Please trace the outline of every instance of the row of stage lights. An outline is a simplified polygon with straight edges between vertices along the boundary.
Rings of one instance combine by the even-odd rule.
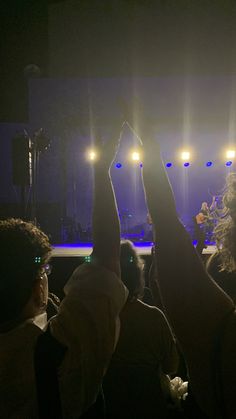
[[[236,151],[232,149],[225,151],[225,156],[227,160],[225,163],[226,166],[229,167],[233,164],[233,159],[235,158],[236,152]],[[182,160],[184,168],[185,167],[189,167],[191,163],[190,162],[191,153],[188,151],[182,151],[180,154],[180,159]],[[141,152],[137,150],[132,150],[134,151],[131,151],[129,156],[129,160],[135,162],[140,162],[140,166],[142,167],[141,158]],[[98,157],[98,153],[94,150],[90,150],[88,151],[87,152],[87,160],[91,161],[92,162],[96,161]],[[206,167],[211,167],[213,166],[213,162],[208,160],[205,164]],[[165,167],[169,168],[173,166],[173,162],[167,162]],[[122,165],[119,161],[115,166],[118,169],[122,167]]]

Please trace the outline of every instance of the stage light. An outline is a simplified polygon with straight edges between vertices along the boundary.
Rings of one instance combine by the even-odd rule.
[[[189,167],[190,165],[190,163],[189,162],[185,162],[184,165],[184,167]]]
[[[116,169],[117,167],[118,169],[122,167],[122,164],[121,163],[117,163],[116,165]]]
[[[190,159],[190,152],[188,151],[184,151],[182,152],[181,153],[181,159],[185,161]]]
[[[97,159],[98,155],[98,153],[93,149],[91,149],[86,152],[87,160],[91,161],[95,161]]]
[[[129,159],[133,162],[141,162],[142,151],[139,147],[135,147],[135,148],[130,150],[129,155]]]
[[[229,167],[230,166],[232,165],[232,161],[228,161],[224,164]]]
[[[96,158],[96,153],[93,151],[92,150],[89,154],[90,161],[91,160],[95,160]]]
[[[213,164],[213,162],[212,161],[208,161],[206,164],[207,167],[211,167]]]
[[[131,157],[132,160],[135,161],[139,161],[140,159],[140,155],[138,151],[133,151]]]
[[[142,162],[141,164],[140,162],[140,168],[144,167],[143,166]]]
[[[231,150],[227,150],[226,153],[226,158],[233,159],[231,158],[235,158],[235,150],[229,149]]]
[[[171,162],[167,162],[169,163],[166,163],[166,167],[168,168],[172,167],[172,163]]]

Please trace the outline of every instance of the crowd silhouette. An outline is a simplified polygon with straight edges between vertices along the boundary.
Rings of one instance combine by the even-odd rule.
[[[162,160],[158,143],[144,111],[136,131],[143,148],[143,165],[142,174],[147,206],[152,221],[155,245],[152,252],[152,263],[148,278],[143,259],[138,256],[132,243],[128,241],[120,242],[120,225],[110,171],[122,134],[124,122],[119,120],[112,130],[109,141],[103,143],[101,136],[96,135],[96,146],[100,150],[99,158],[94,165],[94,192],[92,226],[93,248],[90,261],[77,267],[64,287],[64,297],[61,302],[48,292],[48,279],[50,268],[51,247],[48,237],[36,226],[20,219],[0,220],[0,299],[0,386],[1,390],[0,418],[19,419],[54,418],[74,419],[79,418],[182,419],[236,419],[234,393],[236,386],[236,327],[235,323],[236,273],[236,173],[227,178],[223,201],[228,215],[217,225],[215,232],[217,251],[209,260],[206,268],[177,215],[174,197]],[[128,111],[123,119],[134,125]]]

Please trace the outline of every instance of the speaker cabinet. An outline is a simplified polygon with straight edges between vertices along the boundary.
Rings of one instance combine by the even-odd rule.
[[[12,180],[14,185],[19,186],[26,186],[31,185],[32,181],[32,165],[31,146],[29,137],[28,137],[23,134],[17,134],[12,140],[12,151],[11,155],[12,159]]]

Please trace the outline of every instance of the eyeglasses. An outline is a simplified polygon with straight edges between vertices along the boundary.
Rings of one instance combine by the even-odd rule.
[[[41,269],[42,269],[41,274],[42,277],[45,273],[48,277],[51,273],[52,271],[52,266],[50,264],[46,264],[44,265],[43,265]]]

